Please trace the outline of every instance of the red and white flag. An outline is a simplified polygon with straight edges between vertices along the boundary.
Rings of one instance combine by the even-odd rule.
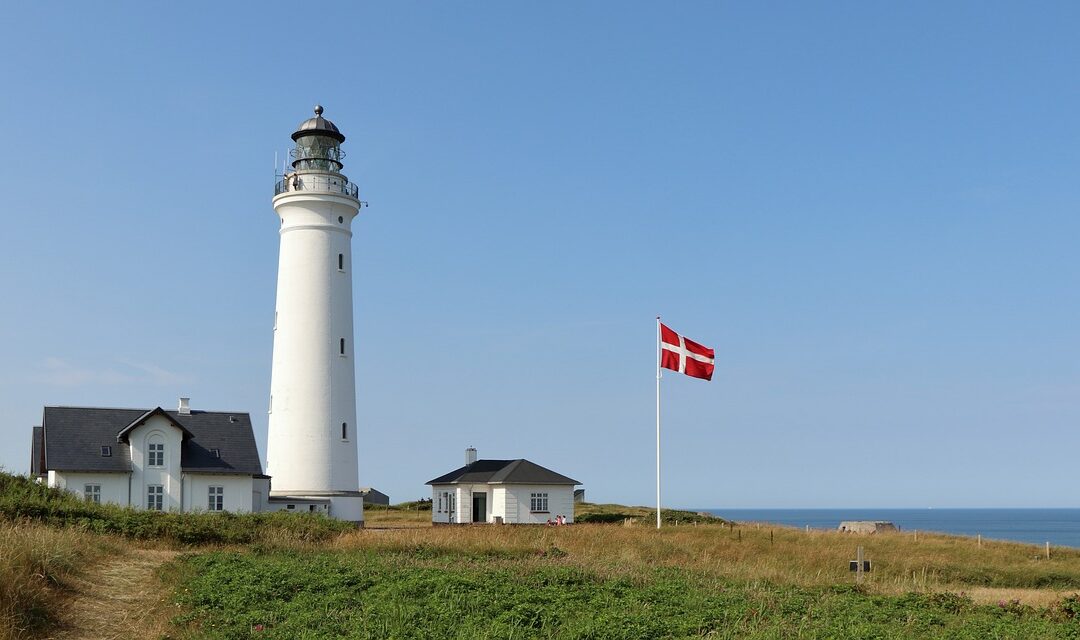
[[[660,324],[661,336],[661,366],[696,378],[711,380],[714,369],[715,353],[713,349],[703,346],[680,335],[665,325]]]

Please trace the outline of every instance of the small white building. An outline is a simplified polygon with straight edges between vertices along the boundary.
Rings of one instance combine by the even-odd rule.
[[[476,449],[470,447],[466,452],[466,465],[425,483],[432,487],[432,520],[434,524],[479,523],[544,524],[562,515],[567,523],[572,523],[574,512],[574,488],[580,482],[524,459],[502,460],[478,460]]]
[[[75,407],[44,407],[42,426],[33,428],[31,473],[51,486],[74,492],[89,501],[165,511],[216,511],[249,512],[268,508],[269,478],[263,474],[250,419],[247,413],[191,411],[185,397],[177,411]]]

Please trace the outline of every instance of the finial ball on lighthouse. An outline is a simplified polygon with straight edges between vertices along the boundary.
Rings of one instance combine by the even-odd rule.
[[[316,116],[321,116],[324,110],[322,106],[323,105],[316,104],[314,108],[314,112]]]

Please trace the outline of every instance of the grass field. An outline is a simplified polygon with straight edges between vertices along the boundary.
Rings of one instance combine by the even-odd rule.
[[[872,575],[865,586],[856,587],[847,572],[813,568],[826,560],[829,548],[820,537],[807,541],[816,558],[779,572],[786,553],[771,553],[765,531],[747,532],[740,541],[725,543],[720,527],[698,527],[692,531],[655,531],[606,525],[585,525],[563,528],[473,527],[360,532],[340,538],[332,547],[263,553],[220,552],[186,557],[174,577],[180,602],[189,611],[180,620],[183,638],[245,638],[256,632],[266,638],[693,638],[1080,638],[1080,599],[1060,597],[1047,606],[1036,607],[1009,601],[981,605],[965,594],[902,584],[890,574]],[[985,575],[977,582],[1006,588],[1043,582],[1076,583],[1075,557],[1055,569],[1008,572],[998,556],[979,564]],[[952,561],[938,557],[951,541],[929,540],[922,558],[935,558],[942,573]],[[773,547],[795,546],[795,532],[773,533]]]
[[[946,536],[901,534],[865,536],[774,527],[733,526],[729,523],[670,526],[659,532],[647,525],[577,525],[569,527],[424,527],[417,516],[406,514],[396,530],[374,528],[345,535],[329,544],[267,553],[219,552],[185,558],[174,577],[179,599],[188,612],[181,620],[183,637],[209,637],[354,638],[1080,638],[1080,565],[1080,551],[1057,548],[1047,561],[1037,547]],[[858,587],[846,564],[861,543],[876,567]],[[387,527],[396,527],[392,508],[377,519]]]
[[[284,517],[141,514],[90,505],[0,474],[0,640],[52,637],[58,611],[78,610],[82,595],[68,586],[91,573],[93,623],[112,615],[127,620],[149,620],[169,638],[971,638],[1080,638],[1080,550],[1056,548],[1048,560],[1039,547],[940,535],[883,534],[867,536],[731,523],[687,512],[662,512],[666,527],[656,532],[651,509],[610,505],[581,505],[575,516],[618,524],[576,524],[568,527],[472,526],[432,527],[424,504],[367,509],[367,530],[348,530],[319,518]],[[861,544],[875,569],[857,586],[846,564]],[[125,599],[124,584],[142,584],[149,597]],[[113,585],[117,597],[102,597],[103,585]],[[160,551],[131,552],[149,544]],[[143,623],[129,627],[146,633]]]

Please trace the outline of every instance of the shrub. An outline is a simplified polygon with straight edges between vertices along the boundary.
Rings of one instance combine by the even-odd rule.
[[[244,514],[158,512],[84,502],[75,495],[61,490],[49,488],[26,477],[0,472],[0,520],[15,521],[25,519],[53,526],[71,528],[98,533],[109,533],[140,540],[161,540],[190,545],[208,544],[289,543],[304,543],[324,540],[355,529],[354,525],[319,515],[275,512]]]

